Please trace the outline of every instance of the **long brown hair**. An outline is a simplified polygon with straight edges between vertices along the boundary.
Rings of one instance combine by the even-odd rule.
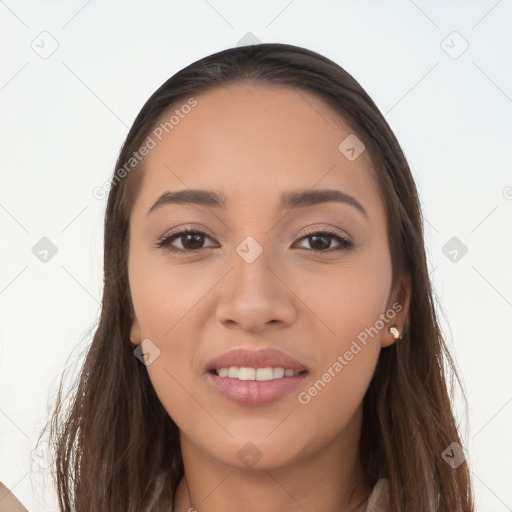
[[[110,185],[104,228],[104,287],[100,320],[72,394],[68,395],[69,407],[65,408],[61,383],[50,422],[50,444],[55,452],[54,474],[61,511],[121,511],[132,512],[160,510],[171,505],[178,484],[184,473],[178,428],[160,402],[150,382],[146,368],[136,357],[129,337],[132,307],[127,270],[130,213],[143,176],[144,160],[134,162],[133,157],[165,113],[209,89],[244,80],[284,86],[315,95],[351,126],[370,153],[386,208],[394,284],[401,272],[410,275],[412,285],[409,318],[401,340],[382,350],[373,379],[364,397],[360,452],[368,490],[382,477],[388,478],[391,512],[470,512],[474,510],[469,470],[466,461],[454,468],[444,460],[442,453],[453,443],[462,444],[454,417],[448,385],[459,380],[438,323],[425,253],[422,214],[416,187],[406,159],[390,127],[373,101],[354,78],[333,61],[312,51],[287,44],[261,44],[224,50],[194,62],[171,77],[149,98],[135,120],[122,147]]]

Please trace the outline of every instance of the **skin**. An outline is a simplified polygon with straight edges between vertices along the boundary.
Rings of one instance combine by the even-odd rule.
[[[385,209],[367,150],[351,162],[337,148],[353,130],[315,96],[287,88],[243,82],[212,90],[196,97],[198,103],[144,159],[145,175],[130,217],[129,282],[133,303],[131,341],[136,346],[149,337],[161,353],[146,369],[160,401],[179,427],[186,476],[179,484],[174,510],[186,511],[192,506],[200,512],[227,511],[249,511],[352,511],[369,496],[359,483],[362,473],[358,452],[363,400],[382,348],[396,342],[387,328],[394,325],[402,332],[409,310],[410,280],[404,275],[393,288]],[[268,347],[280,349],[306,365],[309,371],[304,387],[265,407],[246,407],[232,403],[206,384],[206,363],[233,348],[259,349]],[[402,308],[341,371],[305,406],[296,397],[318,380],[359,335],[398,301]],[[367,211],[367,218],[351,205],[332,202],[280,212],[277,208],[279,194],[292,190],[334,188],[355,197]],[[198,188],[223,192],[230,203],[226,211],[201,205],[166,205],[148,215],[148,210],[164,191]],[[179,256],[154,245],[173,228],[185,225],[208,234],[194,245],[187,236],[174,239],[174,248],[200,248],[197,254]],[[321,231],[329,226],[355,243],[351,251],[328,252],[304,234],[306,227]],[[263,253],[250,264],[240,257],[235,248],[249,235],[261,245]],[[236,454],[250,441],[262,457],[250,468]],[[325,239],[332,249],[340,246],[334,237]]]

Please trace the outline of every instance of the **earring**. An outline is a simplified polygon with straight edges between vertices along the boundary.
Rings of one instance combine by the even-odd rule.
[[[389,328],[389,331],[393,336],[395,340],[399,340],[403,338],[402,337],[396,326],[393,326]]]

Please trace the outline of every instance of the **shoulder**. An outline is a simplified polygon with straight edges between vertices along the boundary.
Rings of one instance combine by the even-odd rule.
[[[28,512],[28,511],[10,490],[0,480],[0,512]]]

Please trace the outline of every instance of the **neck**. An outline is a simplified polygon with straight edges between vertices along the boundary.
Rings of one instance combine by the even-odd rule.
[[[304,510],[321,510],[325,512],[353,512],[367,499],[368,493],[362,483],[363,473],[359,458],[359,435],[361,423],[361,415],[357,414],[340,434],[330,442],[305,458],[300,452],[286,465],[264,469],[244,469],[223,464],[200,451],[183,433],[181,439],[185,475],[177,488],[174,512],[213,512],[221,510],[228,512],[240,510],[242,504],[245,512],[274,512],[285,510],[289,512],[304,512]]]

